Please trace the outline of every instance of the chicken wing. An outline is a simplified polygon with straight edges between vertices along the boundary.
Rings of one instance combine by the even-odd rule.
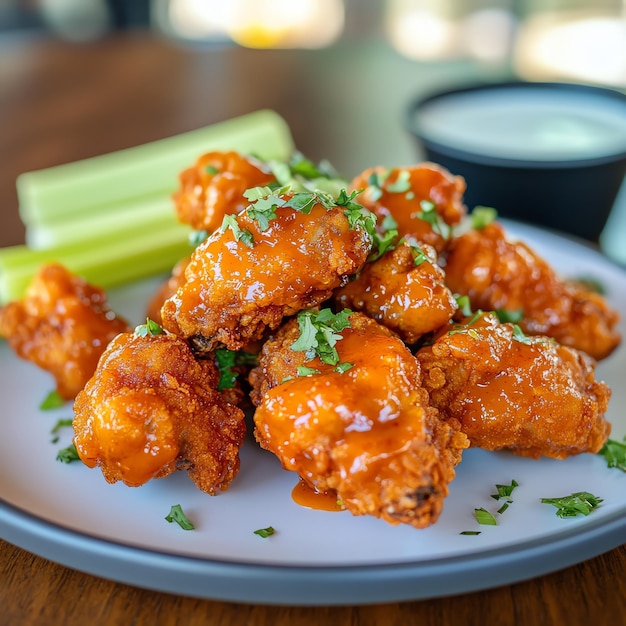
[[[560,343],[583,351],[597,360],[607,357],[622,340],[616,326],[620,317],[599,294],[588,291],[579,284],[563,281],[550,266],[524,243],[509,241],[501,224],[493,222],[483,228],[470,230],[452,241],[445,267],[447,285],[454,292],[467,295],[473,309],[514,311],[521,314],[519,324],[526,334],[551,336]]]
[[[66,400],[73,399],[94,373],[99,359],[110,340],[120,333],[129,330],[127,322],[113,312],[108,305],[106,295],[103,290],[88,283],[59,264],[53,263],[42,266],[27,289],[24,299],[10,303],[0,309],[0,334],[4,336],[13,350],[22,358],[30,361],[53,375],[56,381],[56,392]]]
[[[180,222],[190,224],[195,230],[205,230],[210,233],[219,228],[225,215],[238,213],[246,207],[248,203],[243,194],[249,188],[267,185],[275,180],[274,175],[269,172],[261,161],[231,151],[227,152],[214,151],[200,156],[194,165],[184,170],[180,175],[180,188],[174,195],[175,208]]]
[[[232,350],[239,350],[249,342],[260,339],[266,328],[275,329],[283,318],[305,308],[317,305],[331,296],[333,289],[343,284],[365,262],[372,245],[371,233],[373,216],[346,196],[336,202],[329,197],[307,192],[261,197],[197,247],[185,272],[186,282],[164,303],[161,313],[163,324],[168,330],[191,340],[195,350],[202,352],[225,346]]]
[[[435,250],[427,244],[418,245],[404,241],[394,249],[385,253],[380,259],[366,263],[356,278],[335,292],[334,299],[339,309],[347,308],[363,312],[395,332],[408,344],[414,344],[425,334],[439,329],[451,319],[458,307],[456,300],[445,284],[445,274],[437,264],[437,256]]]
[[[462,198],[466,187],[462,177],[452,175],[444,168],[438,165],[426,162],[408,167],[388,169],[381,167],[370,168],[358,175],[351,183],[351,189],[362,191],[358,201],[377,215],[380,228],[396,227],[400,236],[410,236],[419,242],[431,245],[440,253],[446,248],[452,226],[459,224],[467,211]]]
[[[429,405],[427,393],[420,386],[420,369],[413,355],[393,333],[363,314],[344,311],[334,316],[325,308],[321,311],[304,311],[290,321],[264,346],[259,366],[251,372],[252,398],[258,407],[254,416],[256,437],[262,447],[276,454],[285,469],[296,472],[311,487],[321,492],[335,491],[339,500],[355,515],[373,515],[393,524],[405,523],[420,528],[433,524],[440,514],[448,487],[467,441],[453,421],[443,422]]]
[[[423,368],[424,386],[430,394],[431,402],[444,418],[458,420],[473,446],[489,450],[507,449],[519,455],[537,458],[543,456],[559,459],[585,452],[598,452],[610,434],[610,425],[604,418],[611,392],[606,384],[595,380],[594,371],[595,361],[582,352],[560,345],[546,337],[527,337],[512,323],[501,324],[493,313],[478,313],[440,334],[432,345],[421,348],[415,355]]]
[[[96,372],[75,400],[74,442],[80,458],[89,467],[100,467],[107,482],[121,481],[130,486],[138,486],[153,478],[165,477],[176,470],[186,469],[190,477],[199,489],[210,494],[226,489],[239,470],[239,453],[246,431],[243,412],[226,401],[217,390],[219,375],[212,360],[197,361],[185,341],[178,337],[160,332],[160,327],[147,323],[146,328],[156,327],[157,331],[125,333],[113,340],[102,357]]]

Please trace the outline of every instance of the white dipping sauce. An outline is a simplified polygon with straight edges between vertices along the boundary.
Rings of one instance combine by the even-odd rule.
[[[561,161],[597,158],[626,152],[626,101],[603,96],[597,93],[573,90],[535,87],[516,87],[511,89],[499,88],[456,93],[426,102],[417,113],[419,132],[424,139],[483,156],[540,161]]]

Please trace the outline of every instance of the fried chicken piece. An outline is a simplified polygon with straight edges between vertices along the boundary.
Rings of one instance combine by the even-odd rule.
[[[437,256],[434,249],[426,243],[420,246],[404,241],[394,249],[385,253],[382,257],[365,265],[356,278],[335,292],[334,299],[339,309],[347,308],[360,311],[396,332],[407,344],[414,344],[425,334],[439,329],[451,319],[458,307],[454,296],[446,286],[444,272],[437,264]]]
[[[546,261],[541,258],[524,243],[509,241],[501,224],[493,222],[482,229],[467,231],[452,242],[445,267],[447,285],[454,292],[467,295],[473,309],[519,311],[522,315],[519,324],[526,334],[552,336],[558,343],[584,351],[596,360],[604,359],[620,344],[621,337],[617,329],[619,314],[610,307],[602,296],[587,290],[579,284],[562,280]]]
[[[108,344],[117,334],[129,330],[128,323],[109,308],[104,290],[88,283],[59,264],[51,263],[42,266],[28,287],[24,299],[11,302],[0,309],[0,332],[18,356],[33,363],[52,374],[56,380],[56,392],[67,401],[73,399],[94,373],[99,359]]]
[[[180,222],[190,224],[195,230],[205,230],[210,233],[219,228],[225,215],[237,214],[249,204],[242,194],[248,189],[259,186],[265,186],[274,181],[275,177],[265,169],[263,163],[251,157],[244,156],[232,151],[227,152],[213,151],[199,157],[194,165],[184,170],[179,176],[180,188],[174,195],[175,208]]]
[[[432,245],[439,254],[446,248],[450,233],[450,227],[459,224],[467,211],[462,199],[466,188],[464,179],[459,176],[453,176],[448,170],[434,163],[425,162],[408,167],[388,169],[381,167],[376,167],[365,170],[352,181],[350,186],[352,190],[364,190],[357,200],[378,216],[378,228],[384,228],[390,220],[396,224],[400,236],[410,236],[419,242]]]
[[[299,341],[301,320],[292,319],[264,346],[259,366],[251,373],[252,399],[258,406],[254,417],[256,437],[262,447],[271,451],[278,457],[285,469],[296,472],[310,487],[321,492],[334,491],[345,507],[355,515],[373,515],[393,524],[403,523],[422,528],[434,523],[440,515],[450,482],[467,441],[453,421],[443,422],[429,405],[427,393],[420,386],[420,369],[413,355],[392,332],[361,313],[352,313],[349,319],[350,326],[340,331],[336,346],[339,368],[316,357],[309,360],[306,352],[293,350],[294,342]],[[303,366],[320,372],[301,376]]]
[[[559,459],[585,452],[597,453],[610,435],[610,425],[604,418],[611,392],[606,383],[594,380],[595,361],[584,353],[558,344],[549,338],[524,336],[512,323],[501,324],[493,313],[481,313],[441,333],[432,345],[420,349],[416,355],[423,369],[424,385],[430,394],[431,403],[438,408],[442,417],[459,421],[472,446],[490,450],[508,449],[518,455],[536,458],[543,456]]]
[[[284,317],[320,303],[329,298],[335,288],[340,286],[366,261],[373,240],[361,221],[371,214],[358,205],[326,207],[314,192],[294,195],[287,194],[260,199],[271,218],[259,217],[260,209],[254,204],[235,217],[228,228],[219,230],[197,247],[185,272],[186,282],[164,303],[161,313],[164,327],[174,333],[190,339],[195,350],[202,353],[224,345],[233,351],[261,338],[266,328],[275,329]],[[307,203],[304,211],[288,206],[291,201],[300,203],[304,199]]]
[[[107,483],[121,481],[130,486],[138,486],[153,478],[165,477],[176,470],[186,469],[189,476],[201,491],[212,494],[227,488],[239,470],[239,453],[246,431],[243,411],[227,402],[217,390],[219,374],[211,360],[197,361],[185,340],[170,334],[142,335],[135,333],[122,334],[112,341],[104,354],[94,375],[77,397],[74,406],[74,442],[81,460],[89,467],[100,467]]]

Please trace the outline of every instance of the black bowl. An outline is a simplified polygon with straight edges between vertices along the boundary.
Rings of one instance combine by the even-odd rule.
[[[413,101],[407,109],[407,127],[424,151],[428,160],[441,164],[453,173],[464,177],[467,185],[465,201],[469,208],[478,205],[494,207],[501,216],[538,224],[596,242],[606,222],[626,172],[626,94],[613,90],[577,84],[526,82],[519,81],[476,85],[441,92]]]

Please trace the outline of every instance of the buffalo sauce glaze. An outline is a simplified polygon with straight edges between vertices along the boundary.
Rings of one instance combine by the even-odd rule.
[[[288,207],[276,208],[276,217],[269,220],[267,229],[261,230],[259,223],[245,212],[237,216],[237,228],[218,231],[197,248],[186,271],[186,282],[164,305],[162,312],[164,325],[169,331],[188,337],[198,333],[209,337],[218,329],[237,329],[242,318],[249,315],[260,317],[275,311],[278,320],[308,306],[313,306],[330,296],[331,292],[343,282],[345,276],[356,271],[365,260],[371,247],[370,236],[361,227],[352,229],[341,207],[328,209],[316,203],[308,214]],[[242,232],[252,237],[252,243],[241,237]]]
[[[391,216],[397,225],[399,236],[411,235],[421,242],[431,244],[439,253],[445,248],[446,240],[445,233],[441,233],[426,220],[418,218],[423,209],[422,202],[426,201],[434,203],[438,216],[448,225],[458,224],[466,211],[463,201],[465,183],[462,177],[452,175],[444,168],[432,163],[423,163],[415,166],[403,168],[395,168],[389,171],[380,167],[368,169],[355,178],[350,185],[352,189],[365,189],[359,197],[359,201],[378,216],[378,222],[382,223],[385,217]],[[374,196],[370,181],[372,174],[377,174],[384,179]]]
[[[343,338],[336,345],[341,361],[353,364],[344,374],[316,358],[306,362],[307,366],[319,370],[320,374],[296,377],[270,389],[255,413],[256,435],[262,446],[276,453],[285,468],[296,472],[312,489],[322,492],[336,489],[342,502],[351,509],[351,500],[367,499],[371,491],[375,492],[373,499],[377,498],[381,484],[397,480],[398,461],[409,450],[431,446],[431,426],[419,387],[419,368],[416,361],[402,342],[383,327],[359,314],[352,314],[362,320],[358,327],[342,331]]]
[[[345,510],[345,508],[335,492],[331,490],[327,491],[319,491],[315,489],[303,480],[299,478],[291,493],[292,499],[301,506],[312,509],[335,512]]]

